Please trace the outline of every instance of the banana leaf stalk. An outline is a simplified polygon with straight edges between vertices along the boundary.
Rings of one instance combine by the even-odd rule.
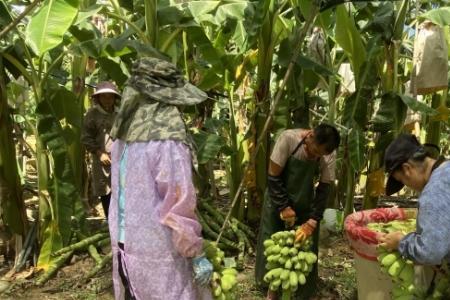
[[[84,278],[85,282],[86,281],[93,277],[107,265],[112,261],[112,252],[111,252],[102,258],[101,259],[100,263],[97,264],[93,269],[88,272]]]
[[[111,242],[111,241],[109,237],[108,238],[101,240],[97,242],[96,246],[100,248],[104,246],[106,246],[112,243]]]
[[[203,218],[208,224],[215,232],[219,232],[221,228],[221,227],[212,217],[205,213],[201,213],[199,210],[199,214],[201,214]],[[224,237],[225,237],[231,240],[235,240],[236,238],[232,231],[228,230],[227,229],[224,233]]]
[[[64,254],[68,252],[74,251],[86,248],[93,243],[98,242],[96,241],[102,240],[108,237],[110,233],[98,233],[79,242],[68,246],[57,251],[52,254],[53,257],[58,256]]]
[[[40,286],[47,282],[65,263],[72,255],[74,251],[75,250],[70,250],[70,251],[63,253],[59,258],[55,259],[46,272],[41,275],[36,281],[36,285]]]
[[[87,248],[88,252],[92,258],[93,258],[96,263],[97,264],[101,263],[102,260],[95,246],[92,243],[87,246]],[[82,241],[86,239],[86,237],[82,234],[79,231],[77,234],[79,240]]]
[[[198,214],[198,219],[200,224],[201,224],[203,232],[210,238],[212,239],[216,239],[218,237],[218,233],[214,232],[211,228],[206,222],[200,214]],[[227,248],[236,250],[239,249],[237,243],[235,243],[225,238],[222,238],[222,244],[226,246]]]
[[[225,220],[225,214],[223,214],[209,204],[204,201],[199,201],[199,206],[200,208],[205,210],[215,219],[220,223],[223,224]],[[232,217],[230,221],[237,222],[238,228],[242,230],[246,235],[252,239],[256,239],[256,235],[255,234],[250,227],[245,224],[244,224],[237,219]]]

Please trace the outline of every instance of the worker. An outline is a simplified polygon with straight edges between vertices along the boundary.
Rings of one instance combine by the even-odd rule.
[[[82,143],[91,155],[92,171],[92,186],[94,196],[100,198],[103,209],[106,219],[108,218],[108,211],[111,194],[111,180],[110,176],[111,168],[111,150],[112,140],[109,134],[113,124],[116,114],[116,109],[119,103],[120,95],[115,85],[111,82],[101,82],[97,84],[94,94],[92,94],[93,106],[89,109],[84,118],[82,134],[81,139]]]
[[[273,233],[292,228],[297,225],[301,225],[296,232],[296,241],[303,241],[312,235],[312,251],[318,254],[318,244],[319,224],[322,218],[331,186],[335,179],[335,150],[339,146],[340,140],[339,134],[335,127],[327,124],[320,124],[312,130],[308,129],[289,129],[282,132],[276,142],[270,158],[268,174],[268,190],[265,195],[258,238],[256,264],[255,272],[257,285],[261,288],[266,289],[267,285],[263,280],[265,273],[266,258],[264,254],[263,240],[269,239]],[[307,278],[307,283],[299,288],[294,299],[309,299],[316,290],[316,282],[318,278],[317,263]],[[277,299],[277,293],[268,290],[267,299]],[[318,183],[314,192],[314,184],[318,175]]]
[[[415,136],[410,134],[400,134],[386,149],[384,161],[385,168],[389,176],[386,186],[386,194],[391,195],[401,190],[404,185],[420,193],[418,200],[417,231],[406,234],[399,232],[388,233],[380,237],[380,245],[390,250],[398,250],[403,257],[423,265],[439,265],[445,261],[450,263],[450,163],[442,157],[432,158],[424,146],[420,144]]]
[[[173,64],[159,58],[143,57],[135,62],[123,93],[123,100],[111,132],[111,136],[115,139],[112,149],[112,195],[109,224],[113,254],[113,274],[115,295],[117,300],[124,294],[126,299],[148,299],[183,300],[211,299],[211,290],[206,287],[212,275],[213,268],[203,251],[202,229],[195,214],[196,204],[196,194],[192,179],[192,147],[178,105],[193,105],[203,101],[207,98],[206,94],[185,80],[182,74]]]

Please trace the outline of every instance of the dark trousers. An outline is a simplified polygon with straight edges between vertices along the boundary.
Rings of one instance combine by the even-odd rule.
[[[136,299],[131,291],[131,288],[128,276],[127,275],[127,271],[123,263],[121,255],[121,253],[119,250],[118,255],[118,270],[120,278],[121,278],[122,284],[125,290],[125,300],[134,300]],[[120,249],[124,250],[124,244],[122,243],[118,243]]]
[[[101,196],[100,197],[102,205],[106,219],[108,220],[108,214],[110,202],[111,194],[110,192],[109,194]]]

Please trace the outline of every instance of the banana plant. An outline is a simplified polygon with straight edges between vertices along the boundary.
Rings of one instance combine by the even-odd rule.
[[[405,0],[395,6],[391,3],[387,3],[380,7],[376,13],[374,20],[366,27],[376,34],[381,36],[384,43],[384,63],[379,70],[381,77],[380,91],[382,95],[378,112],[374,116],[372,124],[374,125],[373,129],[376,133],[374,141],[374,148],[370,148],[366,191],[363,203],[363,207],[367,209],[376,207],[378,203],[378,199],[382,192],[380,188],[381,183],[384,182],[384,175],[382,171],[382,161],[385,148],[393,138],[403,130],[403,125],[406,115],[406,108],[428,115],[436,113],[429,107],[402,94],[402,88],[406,80],[405,77],[401,76],[400,68],[412,60],[411,53],[403,53],[403,49],[407,49],[408,39],[408,35],[404,33],[405,25],[408,22],[409,2]]]
[[[5,79],[7,78],[2,57],[0,57],[0,122],[3,126],[0,126],[0,156],[0,204],[2,209],[2,213],[1,217],[7,227],[14,233],[20,236],[25,236],[28,225],[27,224],[24,202],[22,196],[22,192],[19,174],[17,166],[18,166],[15,151],[15,143],[13,139],[11,112],[8,102],[6,88],[6,83]]]
[[[6,53],[2,53],[3,58],[16,68],[29,83],[33,91],[33,97],[37,105],[36,112],[38,116],[35,130],[36,136],[36,154],[38,173],[38,190],[40,203],[39,216],[40,242],[41,250],[37,266],[45,270],[52,264],[50,254],[69,242],[71,234],[71,217],[73,213],[73,206],[79,197],[68,152],[68,148],[73,137],[72,126],[80,128],[79,121],[70,106],[76,104],[72,93],[64,88],[58,87],[57,83],[49,77],[53,70],[59,67],[65,53],[60,49],[56,49],[63,41],[63,36],[78,14],[78,1],[47,0],[40,6],[27,25],[25,32],[19,31],[20,41],[26,61]]]

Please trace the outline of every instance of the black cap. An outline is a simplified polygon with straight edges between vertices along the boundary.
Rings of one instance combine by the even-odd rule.
[[[401,190],[404,184],[400,182],[393,178],[392,173],[397,169],[404,163],[417,154],[422,154],[426,153],[425,149],[419,142],[415,136],[410,134],[400,134],[395,140],[390,143],[385,152],[384,161],[385,169],[389,176],[386,186],[386,194],[389,195],[393,194]]]

